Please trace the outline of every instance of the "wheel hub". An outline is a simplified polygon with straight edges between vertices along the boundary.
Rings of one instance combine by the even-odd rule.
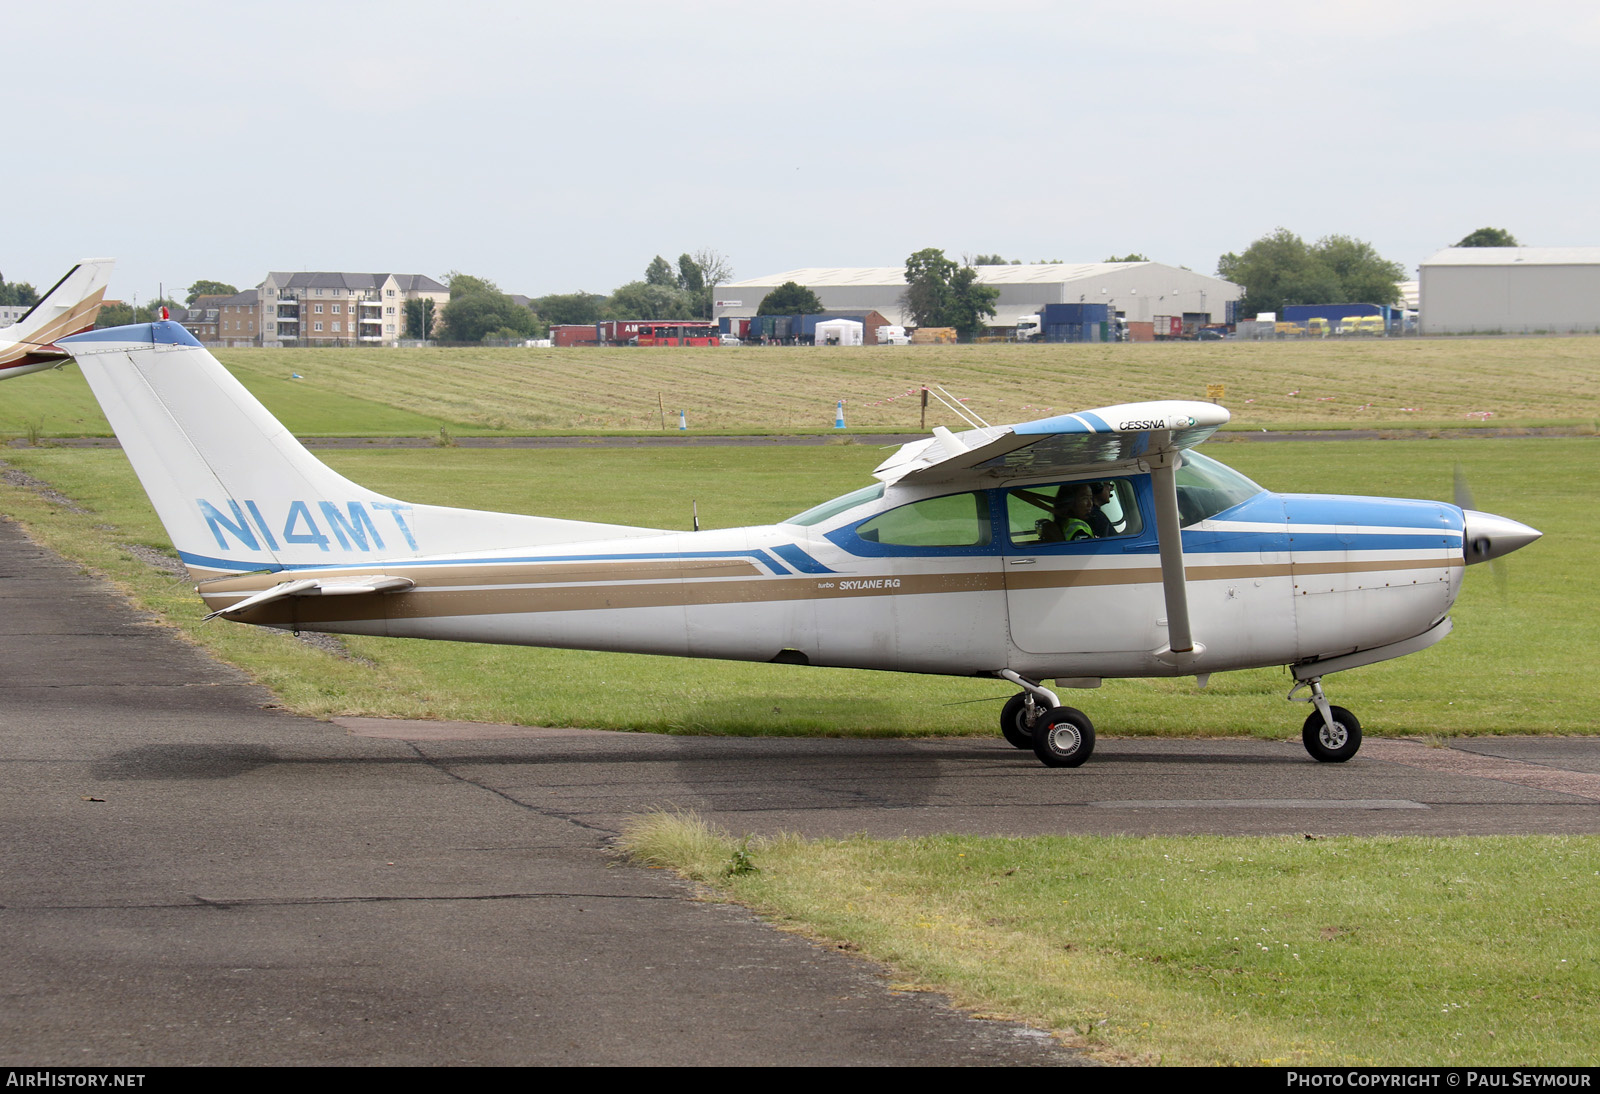
[[[1053,726],[1049,732],[1050,743],[1053,749],[1063,755],[1071,755],[1080,747],[1082,738],[1078,728],[1068,723]]]
[[[1344,747],[1348,740],[1348,733],[1344,725],[1336,721],[1331,724],[1325,722],[1318,735],[1320,743],[1333,751]]]

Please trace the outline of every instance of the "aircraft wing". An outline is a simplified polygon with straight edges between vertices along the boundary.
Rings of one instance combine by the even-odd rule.
[[[978,481],[1093,473],[1138,461],[1151,474],[1169,639],[1166,656],[1178,661],[1195,656],[1203,649],[1194,641],[1187,603],[1186,582],[1175,475],[1178,452],[1202,442],[1230,419],[1227,410],[1210,403],[1183,401],[1154,401],[1113,406],[1003,427],[987,427],[956,434],[937,426],[931,439],[905,445],[873,472],[886,483],[959,484],[978,489]]]
[[[874,471],[875,476],[886,483],[944,484],[966,478],[1004,479],[1090,472],[1141,459],[1152,459],[1199,444],[1230,419],[1228,411],[1212,403],[1168,400],[1117,405],[1008,426],[975,429],[957,433],[935,426],[933,438],[906,444]]]

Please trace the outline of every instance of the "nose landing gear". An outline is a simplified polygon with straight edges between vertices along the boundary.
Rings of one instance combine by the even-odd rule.
[[[1312,757],[1320,762],[1343,762],[1354,756],[1360,748],[1362,737],[1360,723],[1348,709],[1328,704],[1321,685],[1321,677],[1314,677],[1296,684],[1287,697],[1290,701],[1310,702],[1316,707],[1303,724],[1302,739],[1305,748]],[[1309,689],[1309,695],[1296,694],[1303,689]]]

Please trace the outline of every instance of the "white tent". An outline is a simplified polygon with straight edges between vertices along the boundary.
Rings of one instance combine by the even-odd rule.
[[[820,321],[815,325],[814,342],[817,345],[859,346],[864,344],[864,324],[857,321],[842,319]]]

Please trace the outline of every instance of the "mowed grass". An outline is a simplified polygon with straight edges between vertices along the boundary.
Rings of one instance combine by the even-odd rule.
[[[987,421],[1001,424],[1145,398],[1206,398],[1207,385],[1223,384],[1234,428],[1437,428],[1481,425],[1595,427],[1600,411],[1600,337],[1385,339],[1276,343],[1186,343],[823,348],[736,347],[703,349],[373,349],[219,350],[217,355],[298,434],[435,435],[442,424],[455,433],[660,431],[676,429],[681,409],[692,431],[759,432],[830,431],[841,398],[850,432],[920,431],[920,385],[941,384]],[[7,386],[0,404],[0,434],[57,436],[109,432],[75,367]],[[954,414],[934,403],[926,423],[961,427]]]
[[[486,432],[455,419],[403,409],[387,401],[380,384],[368,392],[355,385],[347,391],[294,379],[295,363],[260,350],[241,362],[230,362],[230,371],[294,433],[301,436],[438,436],[441,426],[452,433]],[[0,389],[0,438],[111,436],[112,432],[79,368],[70,366],[20,378]]]
[[[255,675],[295,709],[313,715],[375,715],[715,734],[951,735],[992,733],[1009,685],[984,680],[403,640],[349,638],[348,657],[335,656],[276,633],[219,621],[200,624],[201,606],[187,583],[158,577],[119,545],[167,543],[120,451],[40,448],[5,451],[10,464],[48,482],[90,511],[75,514],[24,489],[4,489],[4,510],[26,521],[47,544],[110,574],[195,640]],[[1475,484],[1478,506],[1540,527],[1546,538],[1507,559],[1503,587],[1485,565],[1470,569],[1450,639],[1420,654],[1328,678],[1329,694],[1376,734],[1595,733],[1592,666],[1600,657],[1600,628],[1587,589],[1592,545],[1600,535],[1594,503],[1596,438],[1526,439],[1468,441],[1220,442],[1206,448],[1272,489],[1447,498],[1457,463]],[[687,529],[694,502],[706,527],[768,523],[861,485],[885,453],[859,445],[800,448],[493,450],[329,450],[324,458],[359,483],[410,500]],[[1192,679],[1116,681],[1066,698],[1088,712],[1103,735],[1296,735],[1307,708],[1283,702],[1292,681],[1282,668],[1216,675],[1204,691]]]
[[[978,1013],[1024,1019],[1109,1062],[1197,1065],[1594,1065],[1600,1062],[1600,939],[1593,930],[1596,888],[1600,886],[1600,839],[1593,837],[1396,838],[1052,837],[737,841],[688,815],[643,818],[623,838],[637,860],[676,870],[787,925],[886,963],[905,987],[939,989]]]

